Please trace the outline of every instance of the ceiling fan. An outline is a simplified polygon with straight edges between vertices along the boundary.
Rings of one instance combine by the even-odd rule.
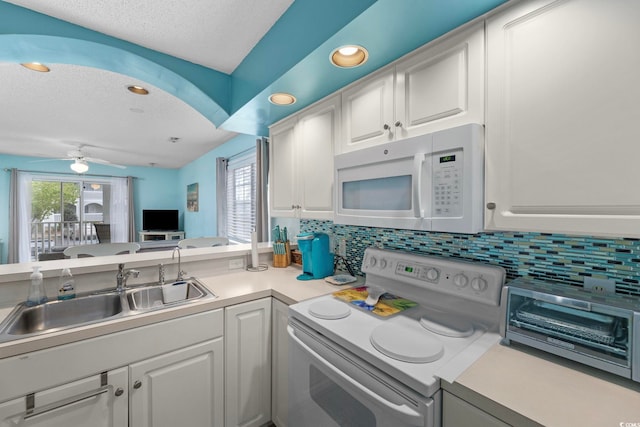
[[[87,172],[89,169],[89,163],[94,163],[124,169],[127,167],[122,165],[112,163],[106,160],[96,158],[87,156],[85,152],[82,151],[82,147],[80,147],[76,150],[72,150],[67,153],[67,158],[49,159],[52,160],[57,160],[74,161],[70,165],[71,170],[79,174]],[[48,160],[41,160],[44,161],[50,161]]]
[[[83,153],[81,149],[77,150],[70,151],[66,154],[70,157],[62,160],[72,160],[70,167],[74,172],[79,173],[84,173],[88,171],[89,167],[88,163],[95,163],[118,168],[122,169],[127,168],[122,165],[114,164],[106,160],[96,158],[87,156]]]

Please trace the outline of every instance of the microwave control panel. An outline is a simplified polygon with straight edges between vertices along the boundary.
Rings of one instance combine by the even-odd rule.
[[[432,195],[433,217],[459,217],[463,216],[463,149],[437,153],[433,155],[433,182]]]

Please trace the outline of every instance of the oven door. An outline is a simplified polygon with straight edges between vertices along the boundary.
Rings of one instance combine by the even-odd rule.
[[[421,396],[364,361],[357,358],[306,327],[292,320],[288,326],[290,359],[289,372],[289,422],[290,426],[323,427],[341,426],[358,427],[390,426],[401,427],[409,426],[434,427],[440,425],[440,392],[433,398]]]

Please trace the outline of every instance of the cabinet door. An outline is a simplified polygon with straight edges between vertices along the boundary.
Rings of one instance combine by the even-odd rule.
[[[469,123],[484,124],[484,24],[480,23],[465,31],[435,42],[396,64],[396,89],[395,93],[396,109],[394,126],[397,139],[429,133]]]
[[[130,365],[129,379],[130,385],[130,427],[169,427],[182,426],[197,427],[224,426],[223,409],[224,402],[223,389],[224,372],[223,349],[223,337],[219,338]]]
[[[271,211],[271,216],[280,217],[293,217],[298,210],[294,207],[299,204],[298,200],[296,184],[296,150],[296,131],[297,117],[295,116],[270,128],[270,180],[269,189],[271,201],[270,205]]]
[[[273,297],[272,312],[272,421],[278,427],[286,427],[288,423],[288,336],[287,332],[288,318],[288,306]]]
[[[339,146],[339,153],[348,152],[391,141],[395,138],[394,115],[394,75],[393,68],[388,68],[342,91],[342,118],[343,134]]]
[[[508,427],[509,425],[452,394],[445,391],[443,394],[443,427],[477,426],[490,427]]]
[[[637,82],[640,59],[637,49],[630,48],[629,41],[640,39],[640,27],[636,24],[640,11],[640,1],[603,2],[599,0],[523,1],[488,20],[487,29],[488,92],[486,137],[487,165],[485,228],[493,230],[516,230],[611,236],[640,237],[640,192],[635,188],[640,180],[640,146],[637,142],[637,119],[640,115],[640,86]]]
[[[327,100],[319,103],[299,116],[299,131],[297,141],[298,177],[297,181],[300,186],[299,190],[302,218],[327,219],[333,219],[333,148],[338,138],[340,103],[340,96],[335,96]]]
[[[109,371],[106,376],[106,385],[104,381],[104,376],[99,374],[50,389],[35,393],[33,411],[27,414],[25,410],[27,403],[26,397],[22,397],[0,404],[0,427],[15,427],[127,427],[128,417],[127,368],[121,368],[116,370]]]
[[[225,337],[226,341],[225,352],[225,397],[225,427],[239,426],[249,427],[262,425],[271,421],[271,298],[266,298],[229,307],[225,309]]]

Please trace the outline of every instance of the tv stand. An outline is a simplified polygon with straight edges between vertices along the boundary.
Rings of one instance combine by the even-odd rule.
[[[184,231],[171,231],[167,232],[163,231],[140,231],[139,234],[139,241],[142,242],[146,241],[163,240],[181,240],[185,238],[185,234]]]

